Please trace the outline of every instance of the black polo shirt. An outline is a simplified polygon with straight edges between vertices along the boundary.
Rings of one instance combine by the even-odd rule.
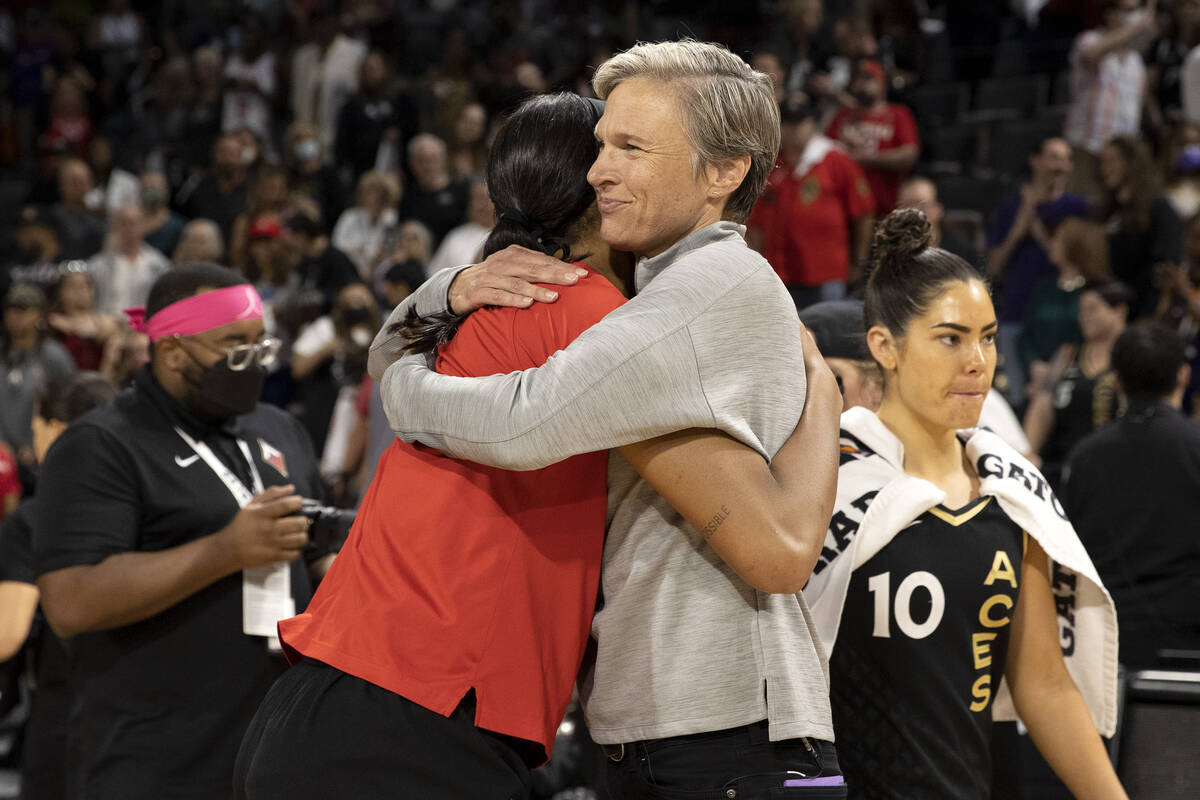
[[[1157,650],[1168,648],[1200,650],[1200,538],[1197,534],[1197,522],[1200,518],[1200,425],[1166,404],[1135,405],[1114,423],[1084,438],[1070,455],[1061,501],[1116,605],[1120,627],[1120,659],[1129,668],[1158,667]]]
[[[68,640],[71,676],[79,697],[71,723],[73,752],[83,753],[82,763],[70,764],[91,797],[154,798],[208,798],[229,796],[234,758],[244,731],[267,689],[286,664],[281,656],[268,651],[265,639],[242,633],[242,574],[235,572],[151,618],[123,627],[78,635]],[[248,444],[265,486],[293,483],[302,495],[321,498],[317,462],[306,434],[294,418],[266,404],[218,429],[200,424],[156,382],[147,366],[138,374],[132,387],[74,422],[50,448],[39,482],[39,508],[34,535],[34,564],[38,574],[78,565],[97,564],[112,555],[132,551],[162,551],[213,533],[227,525],[240,509],[228,488],[173,428],[177,425],[208,446],[250,488],[250,471],[237,444],[238,437]],[[291,584],[298,611],[304,608],[312,593],[304,562],[291,564]]]

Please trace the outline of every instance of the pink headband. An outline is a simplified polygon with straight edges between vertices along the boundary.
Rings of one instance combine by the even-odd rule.
[[[133,308],[125,310],[134,331],[147,333],[151,342],[173,335],[189,336],[231,323],[251,319],[260,319],[263,315],[263,308],[260,296],[251,284],[241,284],[185,298],[163,308],[146,321],[144,308]]]

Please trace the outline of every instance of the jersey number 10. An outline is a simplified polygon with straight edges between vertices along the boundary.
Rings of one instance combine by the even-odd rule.
[[[896,591],[894,601],[896,625],[903,634],[912,639],[922,639],[932,634],[937,628],[944,614],[945,606],[945,596],[943,588],[936,576],[927,571],[917,571],[910,574],[901,581]],[[885,572],[868,578],[868,587],[874,602],[874,621],[872,635],[879,638],[890,638],[890,624],[892,600],[890,585],[890,572]],[[930,595],[930,606],[927,618],[922,622],[916,622],[912,616],[911,604],[913,594],[919,588],[923,588]]]

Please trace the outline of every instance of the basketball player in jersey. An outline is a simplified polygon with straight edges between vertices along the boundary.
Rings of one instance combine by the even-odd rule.
[[[824,552],[805,594],[845,595],[825,645],[831,647],[831,700],[839,754],[851,798],[989,798],[992,709],[1005,677],[1017,710],[1043,755],[1077,797],[1125,798],[1084,699],[1063,662],[1048,560],[1039,538],[1054,552],[1083,553],[1071,559],[1084,577],[1095,573],[1054,499],[1031,466],[1019,473],[1023,481],[1012,495],[1029,494],[1029,507],[1045,504],[1046,526],[1012,520],[1005,493],[987,494],[1013,471],[997,468],[1000,458],[1011,464],[1028,464],[988,431],[960,440],[957,431],[975,427],[996,366],[996,316],[985,285],[967,262],[929,244],[929,226],[921,212],[908,209],[889,214],[876,233],[876,264],[865,291],[867,343],[884,376],[884,398],[876,413],[860,408],[844,413],[838,506]],[[837,548],[846,548],[839,591],[830,592],[820,573],[838,560]],[[993,460],[973,461],[975,436],[991,445]],[[809,597],[819,620],[827,603]],[[1107,599],[1096,577],[1098,604]],[[844,495],[856,497],[841,515]],[[1115,648],[1115,615],[1111,615],[1111,643]]]

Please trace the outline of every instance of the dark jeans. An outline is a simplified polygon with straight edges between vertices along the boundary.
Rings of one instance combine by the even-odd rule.
[[[833,744],[825,741],[796,739],[773,742],[769,741],[767,722],[763,721],[740,728],[603,747],[608,757],[606,776],[607,796],[611,800],[785,800],[789,798],[846,798],[846,786],[837,784],[841,774]]]
[[[285,672],[271,688],[246,732],[234,767],[234,800],[304,800],[402,798],[429,800],[518,800],[529,796],[530,774],[518,750],[504,737],[490,734],[474,727],[475,700],[472,691],[448,718],[372,684],[308,658]]]

